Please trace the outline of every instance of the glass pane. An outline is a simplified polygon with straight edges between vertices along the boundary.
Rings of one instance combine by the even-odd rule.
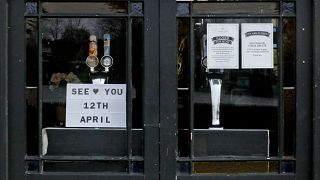
[[[25,90],[26,104],[27,128],[27,155],[38,155],[38,125],[37,127],[38,122],[38,23],[37,19],[33,18],[26,18],[25,22],[26,28],[25,27],[26,49],[26,86],[27,86]]]
[[[177,171],[179,175],[188,174],[190,173],[190,163],[188,162],[178,162],[177,165]]]
[[[26,161],[26,171],[29,172],[39,172],[39,161]]]
[[[296,118],[296,108],[295,110],[296,104],[296,92],[294,87],[286,87],[288,88],[283,88],[283,92],[282,90],[283,95],[284,115],[283,119],[284,127],[284,147],[283,151],[284,156],[295,156],[295,150],[296,142],[295,144]]]
[[[39,120],[38,115],[38,89],[33,87],[28,87],[25,89],[26,105],[26,110],[27,126],[27,130],[26,128],[27,134],[27,154],[30,155],[37,155],[39,154],[38,147],[39,149],[38,134],[39,134],[38,125]]]
[[[295,15],[296,11],[295,2],[283,2],[282,13],[284,15]]]
[[[132,169],[133,173],[144,173],[144,163],[142,162],[132,162],[131,165],[132,165]]]
[[[189,3],[177,3],[177,15],[188,15],[190,12],[190,7]]]
[[[135,156],[143,156],[144,148],[144,134],[142,129],[136,129],[132,130],[132,155]]]
[[[128,7],[127,2],[118,2],[98,3],[77,2],[45,2],[41,4],[42,12],[45,13],[69,13],[67,14],[75,13],[96,14],[117,13],[124,14],[128,13]]]
[[[144,28],[143,18],[139,17],[131,18],[129,22],[126,16],[122,18],[118,16],[114,18],[100,18],[96,17],[78,18],[70,18],[64,18],[60,17],[54,18],[45,17],[40,19],[34,18],[26,18],[26,86],[26,107],[27,111],[28,155],[42,155],[46,160],[33,161],[35,157],[28,157],[30,161],[26,162],[26,171],[39,171],[39,169],[50,172],[106,172],[143,173],[144,165],[143,161],[144,139],[142,110],[143,64],[144,42],[143,38]],[[120,129],[102,128],[65,128],[66,104],[66,84],[71,83],[91,84],[90,69],[86,64],[86,59],[93,50],[89,48],[90,36],[96,35],[96,52],[99,59],[108,51],[113,58],[113,66],[109,68],[108,77],[105,83],[112,84],[128,84],[127,88],[131,94],[127,94],[127,128]],[[39,9],[44,13],[79,14],[108,14],[115,13],[126,14],[131,7],[131,15],[143,16],[143,3],[131,3],[129,8],[127,2],[92,3],[78,2],[57,3],[51,2],[42,2]],[[56,160],[56,156],[72,156],[71,160]],[[100,160],[85,160],[87,156],[100,156]],[[101,160],[110,156],[119,157],[114,160],[108,161]],[[93,70],[104,71],[104,67],[100,65]],[[25,4],[30,8],[39,6],[36,4]],[[106,34],[110,34],[110,42],[106,42]],[[42,141],[39,148],[39,133]],[[126,159],[133,156],[136,161]],[[39,55],[42,63],[39,65]],[[43,111],[39,113],[38,106]],[[81,160],[78,159],[82,156],[86,156]],[[109,50],[105,44],[109,44]],[[31,9],[26,12],[31,13]],[[38,105],[38,100],[42,103]],[[127,53],[130,52],[130,58]]]
[[[42,73],[43,89],[43,127],[52,127],[56,126],[63,127],[65,126],[65,103],[66,83],[91,83],[91,80],[89,76],[89,69],[86,64],[85,61],[88,55],[89,47],[89,35],[97,35],[98,53],[98,58],[100,58],[104,55],[103,44],[103,35],[107,32],[111,35],[110,54],[114,60],[114,64],[110,69],[108,83],[116,83],[121,84],[126,83],[126,21],[122,19],[88,18],[47,18],[41,19],[42,41],[43,75]],[[103,70],[103,67],[99,66],[96,70]]]
[[[38,86],[38,58],[39,54],[37,53],[39,52],[38,47],[38,20],[35,18],[26,18],[25,22],[26,30],[25,28],[26,42],[26,63],[27,67],[26,72],[26,85],[30,87],[31,86]]]
[[[178,145],[179,149],[178,154],[180,157],[188,157],[190,154],[190,138],[191,140],[190,130],[186,129],[179,129],[178,132]]]
[[[283,82],[283,86],[286,87],[295,87],[296,75],[295,73],[296,63],[296,20],[293,18],[284,18],[283,21],[283,30],[282,28],[283,35],[282,39],[283,39],[283,78],[284,76]]]
[[[190,23],[189,19],[178,18],[177,21],[178,38],[177,39],[177,65],[178,87],[178,130],[179,156],[185,157],[189,156],[190,152],[190,130],[188,130],[190,127],[190,115],[185,112],[190,112],[190,87],[189,89],[190,83],[190,60],[189,56],[190,52],[189,53],[190,41],[189,39],[190,35]]]
[[[143,70],[142,65],[143,67],[143,44],[144,26],[143,19],[141,18],[134,18],[131,23],[132,27],[132,42],[131,46],[132,50],[132,73],[133,97],[132,117],[133,115],[132,121],[133,125],[132,123],[133,128],[138,128],[142,129],[143,128],[142,113],[142,91],[143,73],[142,75]]]
[[[296,83],[295,73],[296,71],[296,40],[295,35],[296,37],[296,25],[295,27],[296,22],[294,18],[284,18],[283,21],[283,80],[283,86],[284,86],[282,91],[283,95],[284,115],[283,119],[284,127],[284,156],[295,156],[295,143],[296,111],[295,107],[296,105],[296,89],[295,91]]]
[[[281,173],[294,173],[296,172],[295,168],[296,169],[295,165],[295,161],[282,161],[281,164]]]
[[[211,173],[273,173],[278,173],[279,171],[279,164],[278,162],[268,161],[240,161],[238,162],[194,162],[192,171],[194,174]]]
[[[102,161],[45,161],[44,163],[43,170],[47,172],[98,172],[127,172],[128,168],[128,163],[125,161],[120,162]]]
[[[226,129],[241,129],[245,131],[247,129],[264,129],[270,131],[270,155],[278,155],[278,109],[279,105],[278,101],[279,95],[278,72],[277,61],[278,60],[274,59],[274,69],[225,69],[214,72],[212,76],[222,80],[220,106],[220,122],[222,127]],[[194,19],[194,61],[195,67],[194,71],[195,75],[195,91],[193,95],[194,103],[194,129],[208,129],[212,123],[212,118],[211,93],[207,75],[205,70],[201,63],[206,55],[206,33],[207,23],[272,23],[277,26],[276,20],[268,19]]]
[[[200,2],[202,3],[193,3],[193,13],[198,14],[272,14],[276,15],[280,13],[279,8],[279,3],[275,2],[216,2],[204,3]]]
[[[177,18],[177,28],[178,32],[177,45],[178,49],[177,56],[177,65],[178,83],[178,87],[181,88],[185,88],[189,87],[189,80],[190,72],[189,74],[190,65],[189,50],[190,44],[189,46],[190,26],[189,19],[183,19],[179,18],[178,20]]]
[[[131,3],[131,15],[134,15],[139,16],[143,15],[143,3]]]
[[[26,10],[26,13],[29,14],[37,14],[38,12],[38,3],[36,2],[26,2],[25,6]]]

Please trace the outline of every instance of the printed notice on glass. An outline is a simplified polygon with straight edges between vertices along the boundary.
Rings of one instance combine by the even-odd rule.
[[[98,127],[109,128],[126,128],[126,84],[67,84],[66,112],[66,127]]]
[[[274,65],[273,58],[273,23],[245,23],[241,25],[242,39],[242,68],[246,69],[265,68],[273,68],[273,63]]]
[[[207,69],[239,69],[239,24],[232,24],[212,23],[208,23],[207,26]]]

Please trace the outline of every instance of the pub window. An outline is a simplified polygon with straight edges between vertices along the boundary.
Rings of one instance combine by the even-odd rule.
[[[295,125],[296,121],[295,112],[296,81],[295,77],[296,69],[296,32],[295,1],[253,2],[234,1],[218,2],[189,2],[177,1],[177,37],[178,121],[178,143],[177,166],[179,174],[237,173],[295,173]]]
[[[144,165],[143,151],[144,147],[142,109],[142,87],[144,10],[142,2],[123,1],[119,2],[79,2],[25,1],[26,78],[26,84],[27,144],[26,169],[27,173],[58,172],[104,172],[143,173]],[[86,95],[102,93],[99,88],[87,89],[88,85],[94,85],[91,87],[110,87],[110,94],[114,93],[112,88],[121,87],[120,91],[114,91],[115,95],[121,95],[122,99],[110,100],[103,102],[98,98],[88,101],[83,96],[74,101],[68,101],[67,92],[68,90],[79,95]],[[81,114],[78,118],[78,122],[71,123],[65,115],[74,110]],[[113,124],[111,116],[118,118],[121,124]],[[104,55],[109,58],[103,60]],[[112,106],[119,107],[112,110]],[[98,116],[100,112],[105,115]],[[70,89],[71,85],[75,89]],[[121,112],[116,111],[121,108]]]

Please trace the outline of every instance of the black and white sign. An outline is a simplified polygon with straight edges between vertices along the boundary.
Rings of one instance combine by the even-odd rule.
[[[208,23],[207,26],[207,69],[239,69],[239,24],[232,24],[212,23]]]
[[[273,23],[244,23],[241,25],[242,39],[242,68],[248,69],[248,68],[252,69],[257,68],[273,68]]]
[[[102,127],[125,128],[126,126],[126,84],[67,84],[66,119],[66,127]]]

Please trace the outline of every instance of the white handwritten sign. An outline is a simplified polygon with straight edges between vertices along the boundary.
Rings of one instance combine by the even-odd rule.
[[[126,128],[126,84],[67,84],[66,112],[66,127],[103,127]]]
[[[244,23],[241,25],[242,39],[242,68],[273,68],[273,63],[274,65],[273,58],[273,23]]]
[[[239,24],[233,24],[213,23],[208,23],[207,26],[207,69],[239,69]]]

